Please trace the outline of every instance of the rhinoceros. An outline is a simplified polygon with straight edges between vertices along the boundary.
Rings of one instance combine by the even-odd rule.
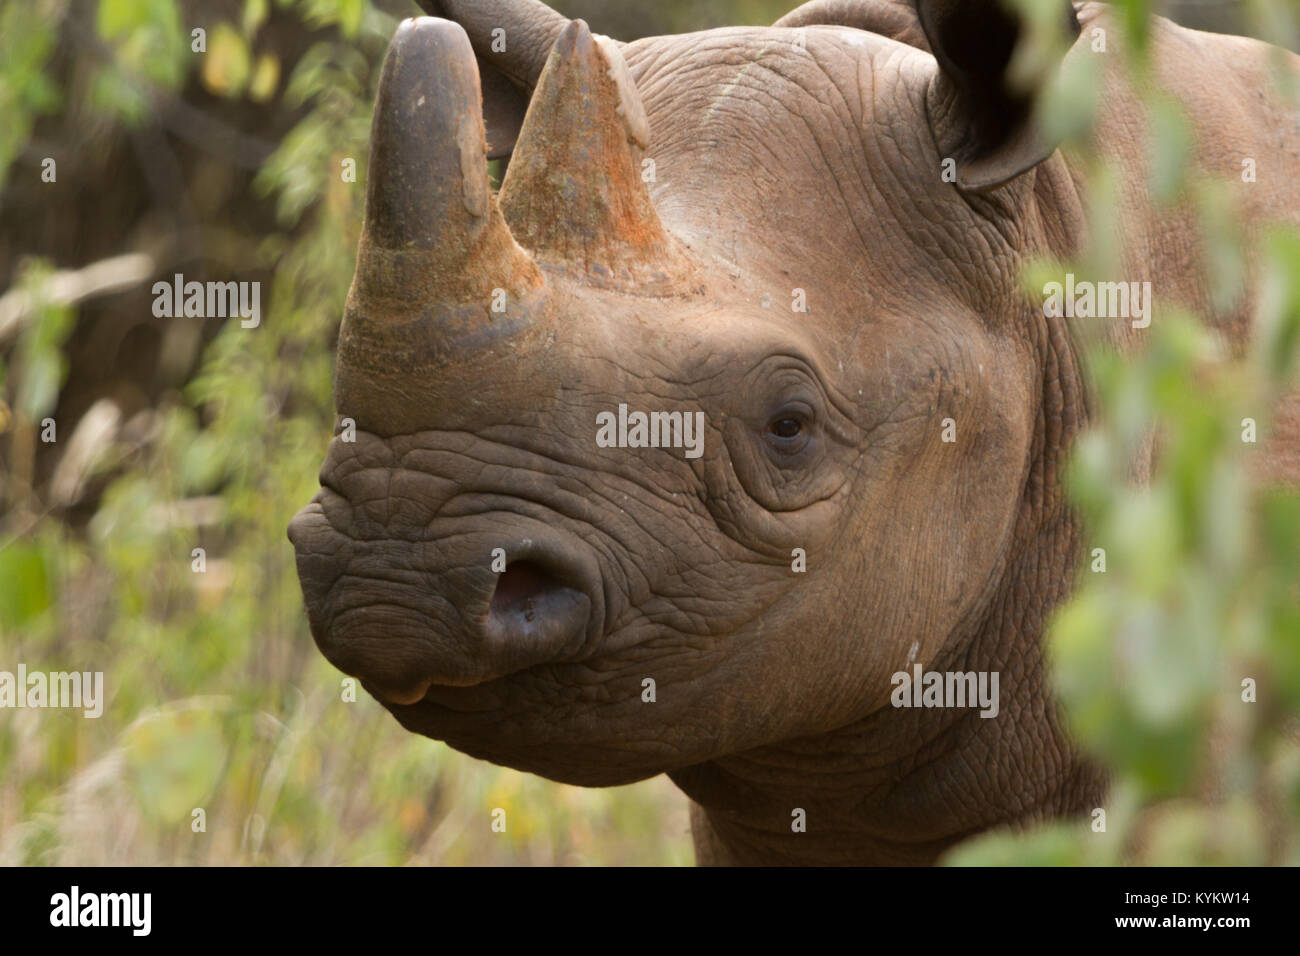
[[[1041,642],[1048,615],[1069,595],[1085,538],[1061,483],[1064,458],[1089,417],[1089,388],[1069,316],[1028,299],[1020,268],[1036,256],[1067,260],[1086,240],[1084,165],[1050,140],[1027,88],[1007,82],[1008,64],[1025,25],[994,0],[815,0],[767,28],[733,28],[619,43],[532,0],[423,0],[427,16],[401,22],[383,64],[373,123],[363,231],[339,337],[335,385],[338,426],[320,474],[321,490],[289,527],[312,633],[322,653],[384,704],[404,727],[486,760],[578,786],[622,785],[666,772],[688,797],[698,863],[930,863],[972,833],[1086,812],[1103,801],[1107,775],[1070,742],[1049,693]],[[1247,223],[1299,218],[1300,146],[1295,113],[1270,92],[1270,46],[1196,32],[1156,18],[1150,36],[1155,78],[1191,112],[1197,168],[1226,180]],[[1094,136],[1123,172],[1122,281],[1153,281],[1158,295],[1211,315],[1226,335],[1245,336],[1249,304],[1217,314],[1185,214],[1147,198],[1141,110],[1117,71],[1108,69]],[[1094,56],[1105,7],[1061,5],[1068,57]],[[1119,346],[1141,337],[1140,322],[1114,322]],[[499,192],[489,179],[489,157],[507,161]],[[1241,183],[1244,156],[1268,173]]]

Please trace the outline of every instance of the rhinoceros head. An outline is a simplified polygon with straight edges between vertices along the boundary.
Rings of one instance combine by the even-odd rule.
[[[1034,177],[1020,177],[1052,152],[1037,139],[1026,104],[1000,84],[1016,30],[996,4],[863,4],[878,32],[832,24],[729,29],[620,44],[532,3],[478,3],[462,25],[435,17],[403,21],[386,56],[374,118],[364,232],[339,340],[335,393],[340,425],[321,472],[321,491],[290,526],[313,636],[326,656],[383,702],[406,727],[492,761],[582,785],[617,784],[843,726],[888,707],[892,673],[960,656],[1014,587],[1029,586],[1044,499],[1055,495],[1046,467],[1075,404],[1058,390],[1060,343],[1018,293],[1017,265],[1043,248],[1050,230],[1030,215]],[[528,104],[512,149],[484,141],[487,68],[500,69]],[[511,155],[499,194],[489,184],[488,153]],[[493,139],[515,132],[489,115]],[[976,38],[963,17],[986,17]]]

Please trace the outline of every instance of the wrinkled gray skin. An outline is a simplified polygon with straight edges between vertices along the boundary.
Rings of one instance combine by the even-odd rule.
[[[405,727],[487,760],[578,785],[619,785],[665,772],[690,796],[698,860],[713,863],[930,863],[955,842],[989,827],[1086,812],[1104,801],[1104,776],[1076,755],[1053,714],[1039,645],[1047,615],[1069,592],[1083,541],[1057,480],[1064,454],[1087,418],[1086,388],[1067,321],[1047,317],[1018,291],[1020,265],[1045,252],[1067,257],[1084,239],[1081,169],[1038,137],[987,51],[1010,47],[1009,21],[988,4],[922,4],[835,0],[802,7],[778,28],[740,28],[636,41],[621,47],[650,125],[648,148],[615,136],[616,149],[657,164],[649,194],[664,232],[646,247],[626,223],[592,239],[589,223],[560,221],[525,168],[565,173],[577,191],[609,189],[611,159],[556,147],[537,94],[501,198],[504,220],[519,242],[496,259],[444,257],[459,206],[421,206],[441,183],[479,175],[464,164],[424,187],[419,156],[395,156],[423,133],[377,120],[367,230],[342,332],[336,386],[338,414],[356,421],[356,442],[332,441],[319,493],[290,526],[313,633],[324,654],[381,700]],[[1197,166],[1229,182],[1247,220],[1297,219],[1300,151],[1295,120],[1269,97],[1264,45],[1155,23],[1157,75],[1189,107],[1198,133]],[[1156,296],[1213,313],[1185,211],[1156,211],[1144,194],[1140,126],[1129,92],[1108,78],[1097,141],[1125,173],[1123,280],[1152,280]],[[509,154],[518,118],[566,21],[536,2],[429,0],[429,12],[460,22],[479,57],[492,151]],[[597,448],[595,416],[622,403],[633,409],[705,412],[704,456],[688,460],[679,449]],[[917,662],[927,670],[999,672],[1000,713],[891,707],[891,675]],[[401,79],[427,36],[445,44],[419,68],[443,86],[470,83],[474,62],[455,35],[427,19],[398,33],[389,113],[424,80]],[[504,322],[490,316],[486,290],[505,285],[522,305]],[[1102,8],[1084,4],[1072,56],[1085,56]],[[584,26],[563,39],[565,64],[594,55]],[[1239,343],[1250,303],[1214,320]],[[511,52],[491,54],[491,29],[505,25]],[[1260,161],[1259,183],[1239,183],[1244,156]],[[1141,335],[1117,319],[1115,345],[1129,348]],[[613,280],[599,265],[637,247]],[[958,182],[942,181],[941,160],[958,158]],[[807,551],[807,573],[791,572],[793,548]],[[494,548],[505,549],[510,570],[491,570]],[[807,313],[791,311],[793,289],[806,291]],[[806,810],[807,832],[792,831],[794,808]],[[956,442],[941,440],[946,418],[955,421]],[[558,237],[583,233],[577,252]]]

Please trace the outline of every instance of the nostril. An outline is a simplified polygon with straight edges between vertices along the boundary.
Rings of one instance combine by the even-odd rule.
[[[521,561],[512,564],[499,576],[491,603],[490,613],[494,616],[516,614],[522,616],[527,623],[534,620],[538,609],[537,605],[546,592],[560,587],[559,583],[537,564],[527,561]]]
[[[580,643],[585,635],[590,612],[590,600],[584,593],[566,585],[540,564],[525,560],[510,564],[498,577],[488,613],[489,634],[496,639],[515,646],[514,650],[526,653],[525,644],[539,644],[555,648],[572,643]]]

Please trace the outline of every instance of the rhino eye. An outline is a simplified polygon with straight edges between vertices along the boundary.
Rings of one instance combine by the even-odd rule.
[[[776,437],[784,439],[791,439],[797,437],[802,430],[802,423],[796,419],[787,417],[775,420],[769,425],[769,429]]]
[[[764,430],[768,444],[776,451],[788,455],[793,455],[802,451],[807,444],[810,436],[810,429],[806,418],[801,412],[783,411],[771,417]]]

